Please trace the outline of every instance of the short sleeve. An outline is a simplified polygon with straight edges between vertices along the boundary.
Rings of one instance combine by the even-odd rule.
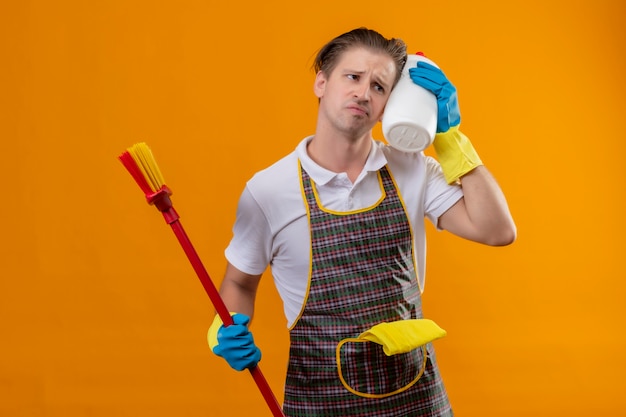
[[[433,157],[425,157],[426,164],[427,178],[428,178],[425,193],[425,216],[437,227],[439,217],[445,213],[450,208],[464,196],[460,185],[454,184],[450,185],[446,181],[439,163]]]
[[[254,275],[261,274],[266,270],[271,258],[272,242],[271,231],[267,219],[259,205],[247,187],[242,192],[238,203],[235,222],[233,228],[233,236],[225,251],[225,256],[230,263],[242,272]]]

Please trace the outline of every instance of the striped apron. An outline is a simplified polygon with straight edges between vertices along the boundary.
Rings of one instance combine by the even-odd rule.
[[[300,177],[311,231],[311,269],[308,295],[300,317],[290,332],[290,356],[285,388],[284,413],[290,417],[353,416],[366,417],[451,416],[452,412],[436,363],[432,346],[386,357],[380,345],[370,342],[349,341],[378,323],[409,319],[422,318],[421,299],[414,262],[412,232],[400,197],[388,168],[382,168],[378,173],[383,195],[374,206],[357,211],[340,213],[327,210],[319,205],[314,183],[304,169],[300,166]]]

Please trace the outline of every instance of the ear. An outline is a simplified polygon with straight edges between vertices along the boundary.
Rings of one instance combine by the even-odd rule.
[[[315,78],[314,87],[313,87],[315,95],[319,98],[323,97],[327,81],[325,74],[322,71],[318,71]]]

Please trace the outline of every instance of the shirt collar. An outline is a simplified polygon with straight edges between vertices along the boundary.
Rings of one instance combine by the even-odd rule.
[[[325,185],[339,174],[321,167],[310,158],[307,152],[307,145],[313,138],[313,134],[303,139],[296,147],[296,157],[300,160],[303,167],[316,184],[321,185]],[[379,141],[372,140],[372,146],[361,175],[359,177],[363,176],[363,173],[378,171],[388,163],[382,149],[383,145]]]

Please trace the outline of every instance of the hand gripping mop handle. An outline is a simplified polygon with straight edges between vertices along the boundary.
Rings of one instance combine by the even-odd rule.
[[[227,308],[187,235],[183,228],[178,215],[174,209],[170,198],[171,192],[166,186],[162,186],[156,193],[146,195],[148,202],[155,205],[162,214],[166,222],[170,225],[209,297],[216,310],[225,326],[233,325],[233,320]],[[270,387],[258,366],[249,369],[249,370],[267,404],[275,417],[284,417],[282,410],[273,394]]]

